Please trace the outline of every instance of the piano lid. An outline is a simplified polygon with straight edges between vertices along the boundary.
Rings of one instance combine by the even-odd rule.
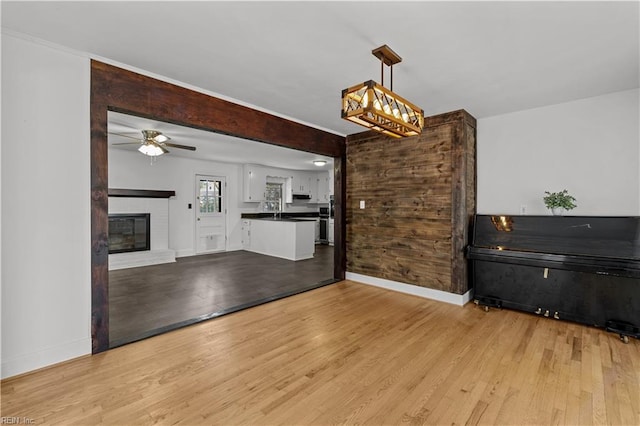
[[[566,255],[598,256],[625,259],[640,260],[640,217],[557,216],[520,216],[476,215],[472,243],[472,247]]]

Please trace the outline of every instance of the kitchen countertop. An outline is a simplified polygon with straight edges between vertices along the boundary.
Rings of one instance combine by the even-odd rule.
[[[302,222],[315,221],[315,219],[311,218],[306,219],[304,218],[289,218],[285,217],[283,218],[277,217],[279,218],[267,217],[260,217],[256,218],[250,218],[250,221],[251,220],[272,221],[279,222]],[[244,219],[249,219],[248,217]]]
[[[315,219],[319,217],[319,212],[282,212],[278,214],[278,218],[289,219]],[[262,212],[258,213],[241,213],[241,219],[256,219],[273,218],[273,212]]]

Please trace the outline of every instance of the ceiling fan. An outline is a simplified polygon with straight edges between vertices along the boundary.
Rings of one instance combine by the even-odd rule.
[[[168,147],[196,151],[195,147],[191,146],[176,144],[168,142],[171,138],[155,130],[142,130],[143,139],[141,139],[124,134],[116,133],[109,133],[111,134],[137,140],[137,142],[133,142],[113,143],[113,145],[121,145],[140,144],[138,151],[147,156],[155,157],[169,152]]]

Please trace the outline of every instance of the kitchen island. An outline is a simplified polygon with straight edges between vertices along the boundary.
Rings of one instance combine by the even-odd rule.
[[[315,220],[265,217],[261,218],[243,219],[243,223],[250,221],[249,241],[244,241],[244,249],[252,252],[286,259],[294,261],[314,258],[315,249]]]

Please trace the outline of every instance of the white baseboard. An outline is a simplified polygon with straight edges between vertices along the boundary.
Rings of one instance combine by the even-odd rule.
[[[184,257],[196,256],[198,254],[192,249],[183,249],[181,250],[177,250],[176,253],[175,257],[177,258]],[[231,246],[227,248],[226,252],[239,251],[243,249],[241,245],[237,245],[239,246]]]
[[[114,270],[145,266],[175,262],[175,250],[166,249],[164,250],[157,250],[141,251],[126,253],[109,254],[109,270]]]
[[[195,250],[191,249],[185,249],[181,250],[177,250],[176,253],[176,258],[193,256],[196,255]]]
[[[7,360],[3,358],[1,366],[1,378],[4,379],[14,376],[32,371],[66,361],[86,355],[91,354],[91,338],[86,338],[27,354]]]
[[[473,295],[473,290],[471,289],[462,295],[408,284],[394,281],[350,272],[346,272],[346,279],[374,286],[430,299],[460,306],[463,306],[471,300]]]

